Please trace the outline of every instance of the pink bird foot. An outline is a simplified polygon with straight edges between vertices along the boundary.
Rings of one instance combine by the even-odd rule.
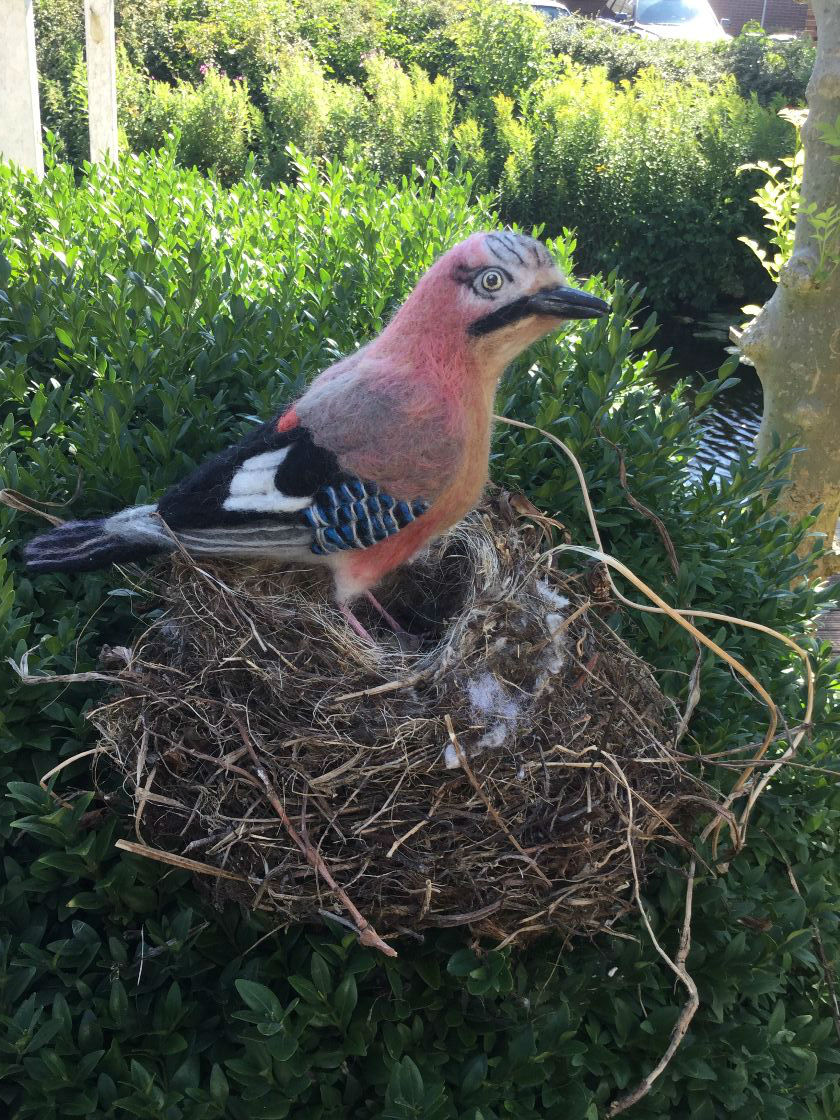
[[[368,590],[364,595],[394,633],[401,648],[405,650],[416,650],[421,645],[421,639],[405,630]],[[377,645],[375,640],[347,605],[342,604],[339,608],[342,614],[355,633],[370,645]]]
[[[371,635],[346,605],[342,604],[339,607],[340,612],[356,634],[369,644],[373,646],[377,644]]]
[[[412,637],[393,617],[381,604],[369,590],[364,592],[364,596],[375,608],[392,631],[399,636],[407,636]]]

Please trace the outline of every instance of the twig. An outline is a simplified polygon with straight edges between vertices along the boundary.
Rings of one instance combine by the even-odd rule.
[[[113,845],[118,849],[171,865],[178,868],[195,873],[204,874],[240,882],[251,882],[244,876],[173,853],[166,852],[137,842],[120,839]]]
[[[39,784],[44,791],[51,794],[57,802],[67,809],[72,809],[72,804],[61,798],[54,790],[48,789],[48,782],[53,777],[75,762],[83,758],[107,752],[108,748],[100,744],[99,746],[77,753],[54,766],[41,777]]]
[[[609,1119],[627,1110],[648,1094],[653,1084],[667,1066],[681,1043],[699,1006],[699,994],[695,983],[686,968],[687,957],[690,950],[690,936],[697,858],[693,854],[689,864],[683,921],[678,951],[673,961],[666,954],[655,937],[641,899],[638,872],[630,832],[632,825],[632,792],[625,776],[615,760],[611,759],[628,795],[628,847],[634,881],[634,897],[647,931],[656,950],[683,983],[689,995],[672,1030],[668,1046],[656,1066],[634,1089],[613,1101],[606,1114]],[[715,827],[714,820],[706,826],[701,835],[701,842],[707,839]]]
[[[17,511],[23,512],[42,517],[55,527],[64,523],[63,519],[48,513],[21,493],[10,488],[0,489],[0,502]],[[44,505],[59,507],[69,503],[45,503]]]
[[[255,787],[264,791],[290,837],[311,865],[324,879],[356,921],[356,931],[361,944],[378,949],[388,956],[397,956],[396,951],[380,938],[374,929],[361,914],[344,891],[336,882],[320,854],[301,838],[289,819],[253,747],[250,735],[238,716],[234,716],[234,721],[243,739],[245,750],[254,762],[257,777],[242,767],[191,748],[180,748],[187,754],[220,767],[241,777]],[[194,861],[186,861],[200,870],[207,866]],[[230,877],[229,873],[225,873],[220,877]],[[217,869],[206,868],[212,873]]]
[[[656,1065],[634,1088],[611,1103],[606,1113],[607,1117],[614,1117],[625,1111],[647,1095],[655,1082],[670,1062],[680,1045],[699,1006],[699,995],[695,982],[686,969],[686,962],[690,947],[690,937],[696,867],[696,858],[692,857],[689,864],[682,929],[677,953],[673,961],[661,946],[650,924],[641,896],[640,882],[633,841],[633,796],[631,788],[620,766],[613,759],[616,774],[626,789],[628,800],[627,846],[632,868],[634,899],[650,939],[656,951],[683,984],[688,992],[688,997],[672,1030],[668,1046]]]
[[[680,567],[675,548],[665,525],[661,518],[637,499],[633,495],[628,486],[625,460],[623,450],[604,435],[599,426],[598,431],[599,437],[609,444],[616,451],[619,461],[619,481],[631,506],[654,524],[662,540],[675,576],[679,577]]]
[[[143,842],[143,838],[140,831],[140,826],[147,801],[152,798],[151,789],[158,770],[157,764],[154,764],[148,772],[145,783],[141,788],[138,782],[135,792],[135,796],[137,803],[134,819],[135,834],[139,842]],[[170,799],[166,799],[174,804]]]
[[[522,847],[513,835],[490,801],[471,768],[465,754],[460,745],[455,734],[453,723],[450,714],[446,713],[444,718],[450,740],[462,767],[470,782],[487,808],[489,814],[514,847],[523,857],[537,874],[547,885],[552,886],[552,882],[535,861]]]
[[[697,655],[688,681],[688,693],[684,709],[679,726],[675,734],[673,746],[676,748],[686,733],[693,713],[701,698],[701,693],[699,683],[702,664],[702,647],[698,641],[694,639]]]
[[[453,927],[475,923],[493,914],[502,907],[504,899],[500,897],[493,902],[478,910],[468,913],[445,915],[435,915],[430,923],[438,927]]]
[[[576,457],[562,441],[545,430],[524,422],[497,416],[498,420],[515,427],[539,432],[563,451],[576,473],[597,549],[563,544],[550,552],[571,551],[587,555],[607,565],[607,578],[617,600],[632,609],[667,615],[691,634],[695,642],[704,645],[726,661],[734,671],[744,678],[767,706],[770,717],[768,729],[756,753],[722,804],[726,812],[742,793],[755,769],[773,741],[778,723],[777,709],[769,694],[746,667],[688,622],[687,618],[704,618],[742,626],[763,633],[784,643],[801,659],[805,672],[807,696],[806,707],[800,730],[790,738],[790,747],[753,787],[737,828],[736,850],[743,845],[750,813],[756,800],[779,767],[792,758],[810,725],[815,699],[814,674],[810,659],[803,649],[787,636],[762,624],[716,612],[672,608],[619,561],[605,553],[582,468]],[[641,901],[639,880],[631,836],[629,849],[634,881],[634,896],[644,923],[655,948],[686,987],[689,996],[674,1027],[668,1047],[657,1065],[637,1087],[611,1103],[607,1116],[616,1116],[643,1098],[676,1052],[699,1005],[697,988],[685,967],[690,941],[690,926],[697,857],[690,860],[683,926],[679,950],[672,962],[656,939]],[[609,568],[615,568],[647,597],[653,605],[631,601],[618,590]],[[654,521],[662,537],[675,571],[679,569],[672,543],[661,520],[634,500],[629,503]],[[699,669],[699,657],[690,681],[689,698],[679,732],[683,734],[697,701],[696,677]],[[713,848],[715,852],[723,818],[717,816],[703,830],[701,840],[714,835]],[[632,799],[629,786],[622,774],[630,803],[629,813],[632,824]],[[625,475],[621,480],[629,499]],[[625,474],[620,461],[620,476]]]
[[[288,834],[311,866],[320,875],[334,892],[356,922],[358,939],[362,945],[378,949],[386,956],[397,957],[396,951],[379,936],[373,927],[363,916],[333,877],[325,861],[318,852],[308,841],[303,839],[292,824],[254,748],[250,734],[239,716],[234,714],[233,718],[254,765],[255,772],[268,799]]]
[[[363,697],[383,694],[389,692],[411,687],[428,675],[428,670],[420,670],[406,677],[361,690],[340,695],[331,699],[331,705],[345,702]]]
[[[64,684],[81,683],[87,683],[96,681],[124,687],[129,687],[148,693],[149,689],[129,676],[113,675],[96,671],[51,675],[31,675],[27,672],[24,661],[27,655],[18,664],[11,658],[7,658],[7,662],[17,674],[22,684],[27,686],[60,683]]]
[[[451,783],[447,783],[442,785],[435,796],[427,814],[404,834],[395,840],[386,854],[386,859],[391,859],[400,846],[413,835],[420,831],[424,826],[430,822],[436,811],[441,800],[448,789]]]

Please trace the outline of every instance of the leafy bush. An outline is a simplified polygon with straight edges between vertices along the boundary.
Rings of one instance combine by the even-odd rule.
[[[411,172],[412,167],[422,166],[430,155],[446,160],[454,115],[453,87],[450,80],[441,76],[432,81],[416,66],[408,76],[394,62],[381,56],[374,56],[367,61],[365,89],[370,97],[368,158],[383,176],[392,179]]]
[[[383,38],[382,5],[375,0],[297,0],[298,32],[300,38],[311,45],[317,58],[323,63],[330,74],[339,79],[362,81],[364,74],[364,59],[367,54],[378,49]]]
[[[547,26],[550,45],[555,55],[589,67],[604,67],[611,82],[633,81],[642,71],[653,68],[665,80],[682,82],[694,79],[713,82],[724,76],[725,67],[721,53],[712,45],[697,43],[687,44],[679,40],[651,39],[614,29],[590,18],[555,19]]]
[[[291,173],[290,145],[308,155],[342,159],[362,155],[386,179],[395,179],[424,164],[430,155],[445,162],[450,143],[454,108],[451,82],[441,76],[432,81],[416,66],[408,75],[392,60],[376,54],[367,59],[364,89],[330,80],[316,59],[293,52],[266,82],[265,93],[272,149],[273,172],[284,177]]]
[[[35,25],[39,78],[55,81],[65,80],[73,71],[81,55],[84,43],[84,9],[72,0],[43,0],[37,6]]]
[[[759,171],[768,177],[750,200],[758,205],[764,214],[765,238],[769,232],[769,245],[766,249],[751,237],[741,238],[756,256],[775,284],[779,282],[784,268],[793,252],[795,231],[801,222],[807,222],[813,240],[816,258],[813,282],[816,287],[826,281],[840,264],[840,208],[832,204],[819,212],[814,201],[802,208],[801,197],[805,160],[805,153],[800,129],[807,118],[807,112],[799,110],[782,110],[779,115],[794,126],[796,140],[794,153],[775,166],[764,161],[742,167],[739,171]],[[830,158],[833,163],[840,164],[840,114],[834,124],[820,126],[820,141],[836,151]]]
[[[124,48],[117,47],[117,100],[121,150],[137,151],[149,149],[160,145],[180,127],[178,115],[179,101],[172,86],[168,83],[148,77],[144,72],[135,68],[130,61]]]
[[[755,103],[740,98],[730,77],[711,88],[701,82],[669,83],[648,69],[633,84],[612,85],[602,68],[585,69],[569,63],[562,76],[535,86],[518,116],[509,100],[497,99],[496,136],[501,213],[522,223],[543,222],[552,233],[565,226],[576,228],[581,248],[580,264],[587,270],[616,268],[646,285],[653,305],[662,310],[683,302],[708,307],[717,297],[743,295],[745,278],[760,291],[763,277],[748,270],[735,239],[746,228],[755,229],[747,180],[732,175],[743,154],[755,150],[780,152],[787,142],[786,125]]]
[[[431,81],[416,65],[408,74],[384,55],[368,56],[362,88],[332,80],[312,54],[289,50],[263,85],[268,137],[258,156],[273,178],[293,175],[289,145],[309,156],[342,159],[361,155],[387,179],[397,180],[430,157],[469,169],[483,185],[498,185],[501,214],[524,225],[539,223],[552,233],[573,225],[579,232],[582,266],[589,271],[616,266],[632,278],[645,281],[653,304],[663,310],[684,302],[706,308],[722,296],[737,297],[762,291],[763,278],[736,241],[741,232],[758,232],[749,201],[752,183],[732,171],[757,152],[776,155],[786,147],[786,126],[773,114],[736,94],[733,79],[722,79],[713,89],[700,82],[671,83],[646,70],[634,83],[615,86],[601,69],[586,70],[571,63],[534,85],[519,101],[498,93],[481,119],[466,114],[456,125],[455,87],[441,75]],[[162,105],[188,106],[197,95],[186,85],[169,94],[166,87],[152,87],[146,111],[135,111],[130,97],[126,103],[126,126],[143,148],[153,143]],[[188,149],[199,166],[211,166],[211,156],[224,150],[225,135],[242,137],[237,167],[245,160],[250,132],[231,128],[218,131],[218,145],[203,142]]]
[[[67,75],[59,79],[44,77],[40,80],[41,115],[42,127],[51,137],[51,143],[56,156],[79,165],[89,158],[90,150],[88,119],[88,99],[86,67],[79,51],[72,68]]]
[[[160,80],[170,80],[180,72],[184,61],[183,44],[179,39],[179,23],[185,12],[196,9],[195,0],[146,0],[142,3],[121,0],[115,6],[115,23],[117,42],[124,49],[130,64]],[[63,0],[38,0],[36,7],[36,23],[44,18],[41,10],[50,8]],[[202,5],[206,14],[208,5]]]
[[[794,125],[796,141],[794,154],[781,158],[776,165],[765,161],[740,167],[738,172],[761,171],[767,179],[751,199],[763,211],[765,230],[770,233],[769,245],[766,249],[754,238],[744,236],[740,238],[758,258],[775,285],[779,283],[781,272],[793,252],[794,238],[801,202],[801,189],[804,167],[804,150],[800,130],[804,112],[795,110],[782,110],[780,115]]]
[[[42,126],[54,135],[57,154],[78,164],[89,156],[86,74],[82,54],[84,39],[84,9],[72,0],[48,0],[42,9],[39,5],[36,26],[36,45],[39,75],[39,88]]]
[[[270,158],[279,177],[287,177],[290,172],[290,165],[286,150],[291,143],[307,156],[316,157],[325,154],[327,149],[330,119],[340,100],[343,90],[359,92],[328,80],[320,63],[313,57],[303,52],[290,52],[271,73],[265,83],[266,118],[272,150]],[[343,147],[337,142],[334,146],[335,154],[343,155]]]
[[[453,150],[457,155],[458,165],[461,170],[471,176],[478,189],[484,189],[488,186],[489,175],[488,171],[489,159],[484,142],[485,131],[480,123],[473,117],[467,116],[453,127]]]
[[[474,0],[463,8],[459,18],[450,25],[448,32],[455,49],[446,73],[453,77],[458,95],[465,100],[474,100],[479,111],[498,93],[515,98],[527,90],[540,75],[546,63],[548,42],[544,19],[525,5],[508,3],[504,0],[487,3]]]
[[[405,3],[391,3],[384,14],[385,24],[381,46],[384,53],[397,61],[406,69],[413,65],[419,65],[433,76],[448,72],[452,57],[453,45],[449,27],[458,16],[459,6],[444,0],[405,0]]]
[[[92,745],[83,711],[101,695],[96,685],[22,687],[6,662],[30,649],[31,672],[93,669],[102,642],[124,643],[149,619],[149,602],[116,571],[30,580],[18,563],[17,543],[40,526],[0,506],[0,775],[10,794],[0,805],[0,1103],[15,1120],[129,1116],[171,1120],[250,1120],[254,1117],[545,1117],[594,1120],[612,1096],[651,1068],[665,1048],[680,998],[638,921],[627,919],[617,937],[568,948],[553,940],[516,952],[484,953],[453,932],[401,942],[397,961],[376,959],[341,928],[269,933],[259,915],[216,906],[182,874],[113,850],[119,825],[107,805],[72,792],[90,783],[87,758],[63,774],[56,792],[73,805],[64,808],[36,785],[44,770]],[[395,190],[364,169],[298,167],[298,183],[266,191],[252,174],[229,189],[178,166],[172,150],[125,158],[120,170],[51,168],[42,183],[0,166],[0,425],[3,483],[46,500],[66,501],[83,481],[72,514],[103,513],[152,498],[198,461],[274,411],[327,363],[376,331],[439,250],[494,218],[463,181],[429,171]],[[721,878],[704,868],[698,883],[689,967],[699,985],[702,1007],[675,1059],[634,1113],[641,1119],[831,1120],[838,1115],[838,1050],[820,953],[835,961],[840,950],[835,747],[840,711],[824,650],[820,657],[815,724],[801,758],[824,770],[783,770],[756,809],[748,847]],[[632,329],[640,297],[611,279],[612,316],[542,344],[509,374],[498,406],[559,433],[580,456],[610,548],[674,601],[744,614],[800,637],[821,598],[802,582],[808,564],[795,554],[804,530],[780,519],[771,504],[780,484],[776,470],[743,462],[730,481],[690,478],[688,462],[698,438],[697,419],[682,390],[658,400],[651,393],[653,318]],[[502,431],[494,448],[494,472],[589,539],[571,468],[538,434]],[[703,751],[730,750],[761,738],[763,713],[719,662],[705,659],[694,735]],[[782,646],[728,627],[718,636],[770,686],[791,725],[802,716],[799,663]],[[662,673],[664,685],[682,698],[695,652],[668,623],[642,615],[624,620],[623,633]],[[657,935],[672,952],[679,935],[684,882],[676,854],[647,886],[644,902]],[[663,516],[682,566],[674,577],[655,528],[631,508],[618,480],[618,452],[622,448],[631,493]],[[554,247],[568,265],[575,245],[568,235]],[[701,406],[726,382],[705,384],[696,398]],[[726,785],[734,776],[707,764],[706,776]]]
[[[246,77],[258,100],[264,79],[274,63],[277,52],[297,39],[297,18],[291,0],[152,0],[152,6],[133,0],[118,5],[117,39],[125,46],[131,63],[154,77],[171,83],[180,80],[197,81],[203,67],[212,67],[224,73]]]
[[[179,83],[175,86],[147,78],[135,70],[124,56],[118,74],[118,100],[120,125],[131,148],[142,149],[157,146],[170,133],[177,134],[177,156],[187,166],[196,166],[214,173],[224,182],[230,182],[244,173],[258,139],[262,134],[262,114],[250,101],[246,80],[232,80],[208,66],[200,84]]]
[[[362,154],[384,177],[395,180],[431,159],[468,170],[482,189],[497,190],[502,217],[554,233],[574,224],[580,235],[583,268],[618,268],[626,278],[644,283],[655,306],[664,311],[686,302],[704,310],[723,298],[760,297],[765,277],[736,238],[760,233],[748,201],[752,182],[735,176],[738,165],[776,160],[784,152],[780,122],[752,96],[739,97],[730,70],[765,99],[795,87],[810,59],[807,45],[788,49],[760,35],[711,48],[651,43],[579,20],[556,20],[549,28],[528,6],[500,0],[462,0],[448,7],[435,0],[367,0],[362,6],[345,0],[151,0],[148,23],[139,15],[135,0],[121,5],[120,122],[132,150],[156,148],[170,132],[179,131],[179,159],[232,181],[252,158],[267,181],[294,175],[290,146],[313,158],[352,159]],[[46,61],[41,73],[45,123],[57,135],[58,153],[81,165],[88,151],[84,80],[78,12],[65,0],[45,0],[37,18]]]
[[[762,103],[804,104],[805,91],[814,64],[815,46],[809,38],[781,41],[769,38],[757,23],[746,25],[741,35],[726,44],[722,52],[728,70],[735,76],[742,93],[755,93]]]
[[[814,61],[815,47],[809,39],[786,41],[773,40],[756,24],[748,26],[742,34],[730,40],[709,44],[650,39],[620,31],[587,19],[554,20],[547,31],[554,54],[588,66],[604,66],[613,82],[635,79],[644,69],[653,68],[666,80],[681,82],[694,78],[712,83],[728,75],[735,77],[740,94],[748,98],[754,94],[762,104],[802,104]]]
[[[198,166],[211,170],[224,182],[230,182],[244,173],[255,137],[260,133],[262,116],[249,100],[247,82],[243,79],[231,79],[209,67],[200,86],[194,87],[181,86],[175,96],[181,101],[176,112],[181,134],[178,150],[179,156],[187,166]]]

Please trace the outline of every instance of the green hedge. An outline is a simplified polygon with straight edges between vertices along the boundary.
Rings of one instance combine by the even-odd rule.
[[[406,72],[394,61],[378,54],[366,59],[361,86],[332,80],[314,56],[289,48],[262,88],[263,113],[249,107],[247,84],[209,70],[199,86],[148,81],[130,69],[123,69],[120,96],[127,139],[134,149],[151,147],[169,129],[179,128],[178,159],[210,169],[231,183],[252,161],[271,180],[293,177],[291,144],[311,157],[346,160],[362,157],[386,180],[395,181],[432,156],[442,165],[469,170],[478,186],[494,192],[503,218],[526,225],[540,225],[551,235],[573,226],[579,235],[581,267],[587,271],[613,267],[646,284],[650,300],[661,310],[683,303],[706,308],[721,298],[757,298],[766,280],[737,238],[745,231],[757,233],[760,216],[750,201],[756,182],[735,170],[760,156],[779,156],[793,139],[790,127],[756,102],[743,100],[730,77],[711,87],[701,82],[669,83],[647,70],[631,85],[613,85],[601,68],[585,69],[568,62],[537,81],[519,101],[502,93],[471,100],[459,111],[456,86],[444,75],[431,80],[417,65]]]
[[[762,36],[745,36],[720,48],[645,43],[580,20],[557,20],[549,27],[525,5],[499,0],[467,0],[450,7],[433,0],[347,2],[343,0],[163,0],[120,5],[118,101],[125,148],[147,151],[177,132],[179,160],[232,182],[254,165],[265,181],[287,180],[293,173],[290,144],[312,157],[351,161],[361,155],[390,182],[434,157],[441,166],[468,168],[479,188],[493,191],[503,219],[543,227],[549,236],[576,227],[583,270],[612,268],[645,286],[650,300],[661,311],[687,304],[702,310],[722,300],[756,301],[764,292],[767,279],[738,236],[760,234],[760,216],[749,200],[757,183],[735,171],[741,164],[780,158],[794,141],[789,129],[775,117],[780,97],[800,98],[812,49],[803,44],[771,50]],[[38,25],[44,124],[57,136],[57,152],[80,166],[87,156],[86,95],[78,6],[66,0],[40,0]]]
[[[769,38],[757,24],[748,25],[740,35],[732,39],[710,44],[650,39],[616,30],[592,20],[554,20],[547,31],[553,51],[587,66],[605,66],[611,80],[617,82],[635,79],[644,69],[653,68],[668,80],[680,82],[695,79],[713,83],[727,76],[733,76],[743,97],[755,95],[762,104],[802,104],[816,53],[811,39],[780,41]]]
[[[93,743],[83,713],[103,695],[96,685],[22,687],[9,664],[30,649],[29,671],[49,673],[93,669],[101,643],[127,644],[148,619],[148,602],[116,571],[30,580],[19,564],[19,543],[40,527],[34,519],[0,507],[0,778],[9,792],[0,805],[0,1109],[13,1120],[334,1118],[535,1120],[561,1112],[569,1120],[596,1120],[609,1099],[651,1069],[665,1047],[682,998],[637,919],[624,920],[618,937],[566,946],[557,937],[520,952],[486,953],[453,932],[402,942],[396,962],[374,957],[341,929],[270,931],[261,917],[216,903],[181,873],[117,852],[112,840],[131,829],[102,802],[73,792],[90,786],[89,758],[64,771],[55,791],[74,805],[64,809],[36,785],[43,772]],[[378,329],[440,248],[495,219],[466,182],[428,170],[393,190],[366,169],[298,167],[296,185],[265,190],[253,175],[230,188],[179,167],[170,153],[126,158],[119,172],[52,166],[42,184],[0,166],[0,483],[49,501],[73,500],[72,514],[104,513],[153,497],[196,462],[275,410],[327,363]],[[699,986],[702,1007],[673,1063],[633,1114],[641,1119],[835,1120],[840,1108],[838,1047],[820,952],[838,957],[837,680],[823,651],[806,637],[819,668],[814,728],[800,759],[822,769],[787,769],[776,779],[755,812],[749,845],[722,879],[705,870],[698,881],[689,967]],[[796,553],[804,527],[790,527],[772,508],[786,456],[761,469],[744,460],[731,481],[690,478],[689,461],[698,439],[698,418],[683,391],[656,399],[650,378],[665,359],[648,350],[656,323],[631,324],[641,298],[613,278],[593,285],[614,301],[609,320],[572,327],[521,362],[504,381],[499,408],[558,432],[580,456],[610,548],[674,602],[744,614],[798,636],[820,605]],[[538,435],[504,430],[494,446],[493,473],[563,519],[579,541],[588,539],[582,502],[569,466]],[[706,658],[691,750],[719,751],[761,739],[763,710],[717,661]],[[770,685],[790,725],[802,719],[802,689],[797,659],[759,634],[707,627]],[[669,624],[642,614],[621,624],[625,638],[660,669],[665,688],[683,698],[695,650]],[[644,898],[656,934],[673,953],[679,934],[684,883],[680,853],[667,853]],[[614,445],[622,448],[633,495],[663,516],[682,564],[674,580],[656,530],[627,504]],[[726,368],[698,394],[702,406],[725,384]],[[735,774],[707,765],[706,777],[726,787]],[[568,263],[576,247],[568,237],[554,249]]]

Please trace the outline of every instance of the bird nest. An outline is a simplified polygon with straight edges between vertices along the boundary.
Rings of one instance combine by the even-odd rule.
[[[329,581],[317,571],[200,562],[179,555],[152,579],[159,616],[132,649],[105,650],[105,665],[115,670],[121,693],[91,714],[101,736],[97,780],[120,802],[112,771],[127,794],[137,840],[120,845],[192,870],[217,899],[231,898],[274,915],[279,924],[334,918],[355,928],[368,944],[433,927],[465,927],[496,942],[521,941],[550,930],[590,935],[609,927],[634,904],[634,888],[656,863],[654,841],[679,844],[707,791],[681,767],[675,745],[678,714],[659,689],[649,669],[616,635],[603,618],[616,608],[605,597],[596,568],[580,575],[556,570],[541,523],[516,514],[517,501],[501,493],[383,588],[381,599],[420,640],[417,648],[403,648],[371,611],[358,612],[377,644],[363,644],[331,603]]]

